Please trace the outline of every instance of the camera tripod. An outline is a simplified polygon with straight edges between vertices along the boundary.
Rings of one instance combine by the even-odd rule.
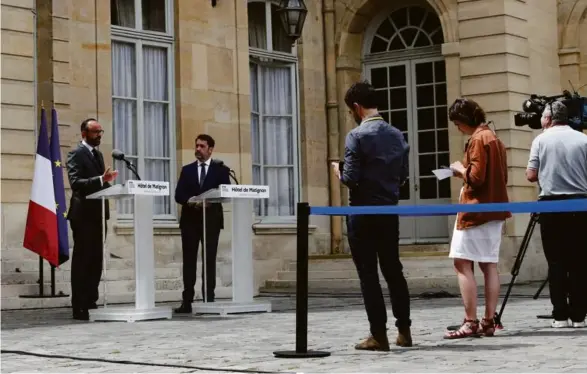
[[[502,303],[499,313],[496,313],[494,317],[494,321],[496,328],[502,329],[503,327],[501,319],[512,289],[519,272],[531,238],[536,225],[539,219],[539,213],[532,213],[530,217],[530,221],[527,228],[511,272],[512,277]],[[533,299],[537,299],[548,282],[548,277],[542,284],[533,297]],[[446,328],[449,330],[456,330],[460,328],[460,325],[453,325]],[[550,318],[550,316],[538,316],[538,318]],[[474,263],[472,265],[474,268]]]

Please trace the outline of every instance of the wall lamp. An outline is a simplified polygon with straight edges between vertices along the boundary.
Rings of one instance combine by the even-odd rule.
[[[284,29],[289,37],[294,41],[298,39],[301,35],[308,10],[307,9],[304,0],[281,0],[278,12]]]

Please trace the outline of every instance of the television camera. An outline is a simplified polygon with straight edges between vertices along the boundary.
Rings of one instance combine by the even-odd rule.
[[[535,130],[542,130],[541,121],[542,114],[546,106],[556,101],[561,101],[568,109],[568,125],[578,131],[587,130],[587,97],[581,97],[576,90],[573,94],[567,90],[564,90],[562,95],[548,96],[543,96],[532,94],[529,100],[524,101],[522,107],[524,112],[518,113],[514,115],[514,122],[515,126],[527,126]]]

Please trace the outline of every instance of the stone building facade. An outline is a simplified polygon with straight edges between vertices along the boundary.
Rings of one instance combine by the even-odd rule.
[[[458,199],[459,180],[439,184],[431,175],[431,169],[462,158],[465,139],[447,119],[447,106],[459,95],[479,101],[508,150],[509,191],[511,201],[535,200],[538,190],[523,176],[534,132],[527,127],[514,127],[513,116],[531,93],[551,95],[587,84],[587,0],[305,0],[308,12],[302,36],[292,47],[279,22],[276,3],[269,0],[218,0],[214,7],[211,0],[2,0],[2,145],[2,308],[69,305],[66,298],[35,301],[17,296],[37,293],[38,264],[36,256],[22,247],[32,177],[40,106],[58,110],[63,155],[79,141],[79,124],[87,117],[96,117],[105,129],[101,150],[106,156],[116,147],[134,159],[144,179],[169,180],[173,191],[181,166],[194,161],[194,139],[200,132],[212,135],[218,141],[214,155],[235,170],[241,183],[271,185],[272,198],[255,207],[254,238],[256,285],[260,287],[295,259],[295,205],[299,200],[322,206],[347,204],[347,192],[331,175],[328,163],[342,156],[344,136],[354,126],[342,99],[351,82],[368,78],[380,92],[382,114],[405,133],[411,147],[410,182],[402,192],[403,204],[449,203]],[[157,200],[154,215],[158,300],[179,300],[181,288],[181,244],[177,220],[179,211],[172,197]],[[134,285],[132,206],[111,202],[112,217],[106,247],[117,256],[109,259],[106,274],[109,301],[130,301]],[[401,234],[405,253],[447,248],[454,217],[402,219]],[[311,254],[327,259],[348,253],[342,217],[311,217]],[[508,273],[528,223],[529,215],[518,214],[507,222],[500,271]],[[219,297],[230,295],[231,276],[229,225],[222,235],[218,257]],[[537,232],[524,265],[522,279],[542,279],[546,273]],[[69,261],[56,271],[57,290],[69,294]],[[113,164],[121,173],[119,182],[129,177],[123,165]]]

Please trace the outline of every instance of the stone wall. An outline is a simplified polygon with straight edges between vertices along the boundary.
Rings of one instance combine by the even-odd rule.
[[[36,255],[22,247],[33,170],[38,110],[42,102],[47,110],[54,106],[58,110],[63,154],[79,141],[79,123],[86,117],[97,117],[106,131],[101,149],[108,156],[112,149],[110,6],[108,0],[3,0],[2,8],[2,307],[32,306],[14,301],[20,294],[35,293],[38,268]],[[554,94],[567,87],[570,78],[576,88],[587,83],[587,30],[585,19],[586,0],[565,0],[555,1],[486,0],[482,2],[466,0],[409,0],[415,4],[430,6],[440,15],[445,42],[441,49],[446,61],[449,101],[461,95],[477,99],[486,110],[508,150],[510,196],[512,201],[534,200],[537,194],[536,187],[526,181],[524,174],[530,144],[536,132],[513,126],[513,116],[530,93]],[[205,131],[218,140],[215,154],[234,169],[242,183],[251,183],[249,68],[246,1],[219,1],[215,9],[207,2],[175,0],[175,87],[177,143],[176,170],[193,161],[194,137]],[[339,133],[339,151],[353,123],[343,104],[345,89],[362,75],[362,46],[365,29],[376,14],[386,9],[379,0],[335,0],[324,6],[323,1],[306,1],[309,11],[302,37],[297,46],[299,71],[301,186],[302,200],[314,205],[330,205],[327,107],[338,112],[331,118]],[[257,287],[295,258],[295,222],[258,222],[253,225]],[[177,223],[155,223],[155,245],[160,291],[158,299],[178,300],[181,289],[181,242]],[[134,255],[132,225],[117,222],[113,213],[107,247],[122,260],[109,260],[107,278],[112,281],[112,292],[119,292],[118,302],[132,298],[133,261]],[[528,222],[528,215],[517,215],[507,223],[502,253],[501,272],[509,272]],[[218,258],[218,275],[223,296],[229,296],[231,281],[230,239],[231,217],[230,206],[226,206],[226,229],[221,236]],[[545,267],[537,229],[525,260],[520,279],[541,279],[545,277]],[[326,217],[312,217],[311,254],[330,253],[330,220]],[[450,126],[450,159],[461,159],[465,137]],[[69,294],[69,262],[57,270],[58,290]],[[325,12],[335,18],[332,34],[325,22]],[[326,103],[326,85],[334,89],[334,101]],[[456,199],[461,184],[456,179],[452,184],[452,196]],[[325,63],[329,58],[336,64],[327,74]],[[37,8],[38,22],[34,17],[35,1],[39,4]],[[346,190],[342,188],[342,201],[346,205]],[[33,60],[36,43],[38,63]],[[398,3],[385,2],[390,9]],[[36,73],[38,89],[33,85]]]
[[[79,123],[88,116],[97,118],[105,130],[101,146],[107,164],[113,164],[110,155],[113,145],[110,28],[110,2],[93,0],[38,0],[38,66],[33,66],[34,1],[3,1],[2,6],[2,240],[3,308],[35,306],[18,299],[18,294],[37,294],[38,264],[36,255],[22,247],[33,169],[36,135],[34,73],[36,68],[38,79],[37,109],[43,103],[48,110],[53,104],[58,111],[63,155],[79,141]],[[235,170],[241,183],[251,183],[248,29],[246,1],[222,1],[214,8],[207,2],[176,0],[174,10],[175,46],[175,100],[176,108],[177,170],[194,160],[194,140],[198,133],[208,133],[218,140],[214,156],[222,159]],[[300,101],[300,145],[302,164],[302,200],[317,205],[328,205],[328,165],[326,159],[326,138],[321,4],[312,4],[303,37],[298,45]],[[259,223],[254,225],[255,284],[259,286],[295,257],[295,221],[277,224]],[[106,249],[123,259],[109,259],[107,276],[111,295],[119,293],[118,301],[132,301],[134,249],[132,225],[118,221],[111,201],[112,216]],[[181,288],[181,240],[178,223],[155,223],[155,246],[158,275],[157,289],[173,293],[158,294],[158,299],[179,299]],[[230,297],[231,275],[231,212],[228,204],[225,213],[226,228],[221,235],[218,257],[219,296]],[[311,252],[324,253],[328,251],[329,221],[322,216],[312,220]],[[57,290],[69,294],[69,261],[56,271]],[[45,283],[49,281],[49,266],[45,264]],[[66,177],[67,199],[71,196]],[[68,305],[68,300],[61,300],[59,305]]]

